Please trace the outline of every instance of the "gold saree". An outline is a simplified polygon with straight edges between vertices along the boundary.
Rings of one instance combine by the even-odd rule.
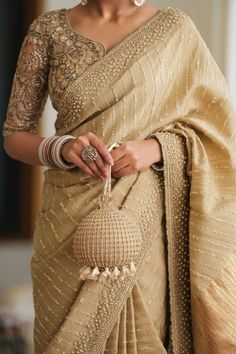
[[[236,122],[228,96],[224,79],[202,39],[189,17],[181,11],[169,8],[159,13],[77,76],[67,78],[63,94],[53,102],[59,112],[55,126],[57,135],[70,134],[78,136],[92,131],[108,145],[121,140],[145,139],[154,134],[162,145],[164,164],[164,173],[149,169],[117,179],[112,178],[112,194],[114,203],[139,223],[142,229],[143,241],[142,248],[136,260],[137,272],[135,276],[109,284],[79,279],[79,270],[72,248],[73,236],[79,221],[93,208],[103,188],[103,183],[90,178],[78,169],[67,171],[50,169],[45,172],[42,207],[38,216],[34,236],[34,254],[32,258],[32,273],[36,316],[34,333],[36,353],[54,354],[58,353],[73,354],[79,353],[96,354],[175,353],[219,354],[236,352],[236,238],[236,173],[235,136]],[[60,53],[55,50],[50,59],[54,64]],[[53,83],[49,89],[53,101]]]

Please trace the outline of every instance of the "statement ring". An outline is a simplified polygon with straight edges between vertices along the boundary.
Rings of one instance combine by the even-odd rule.
[[[94,147],[90,145],[86,147],[85,147],[81,150],[80,155],[81,159],[85,162],[90,163],[95,161],[97,157],[98,153],[95,147]]]

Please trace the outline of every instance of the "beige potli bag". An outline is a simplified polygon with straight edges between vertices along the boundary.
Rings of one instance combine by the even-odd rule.
[[[79,262],[80,266],[80,279],[84,280],[88,279],[102,281],[106,279],[111,280],[123,279],[128,276],[133,276],[136,270],[134,259],[138,254],[140,250],[142,241],[142,236],[140,226],[126,214],[120,210],[112,203],[111,186],[111,166],[109,166],[109,172],[102,195],[99,198],[96,208],[83,218],[78,225],[74,238],[73,247],[75,255]],[[109,150],[120,145],[120,143],[114,143],[107,149]]]

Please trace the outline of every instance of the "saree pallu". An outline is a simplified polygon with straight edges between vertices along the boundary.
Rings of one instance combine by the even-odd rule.
[[[236,215],[235,142],[236,120],[228,97],[226,85],[222,75],[190,18],[179,10],[167,9],[129,36],[106,54],[71,84],[62,98],[55,127],[58,135],[69,134],[80,136],[90,131],[102,139],[107,146],[120,140],[145,139],[153,135],[161,142],[164,162],[164,172],[154,172],[151,168],[117,179],[112,178],[112,195],[114,203],[140,224],[143,240],[141,251],[136,260],[137,270],[136,275],[107,285],[89,280],[83,281],[79,279],[79,268],[72,251],[73,236],[79,221],[94,208],[96,201],[103,189],[103,183],[91,179],[78,169],[69,171],[49,170],[45,172],[42,207],[37,220],[34,238],[34,254],[32,258],[32,272],[36,318],[34,333],[36,353],[56,354],[97,353],[169,353],[180,354],[184,353],[217,354],[236,352],[236,284],[235,280],[236,258]]]

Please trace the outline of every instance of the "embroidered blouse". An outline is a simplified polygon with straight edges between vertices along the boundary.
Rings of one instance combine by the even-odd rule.
[[[105,49],[103,45],[89,39],[74,31],[70,26],[68,21],[66,8],[60,10],[52,11],[40,16],[32,23],[24,40],[21,49],[14,78],[5,122],[3,128],[3,136],[6,136],[16,131],[28,131],[36,134],[39,122],[48,94],[49,94],[54,108],[57,109],[61,97],[71,78],[75,79],[83,73],[87,67],[102,57],[105,53]]]

